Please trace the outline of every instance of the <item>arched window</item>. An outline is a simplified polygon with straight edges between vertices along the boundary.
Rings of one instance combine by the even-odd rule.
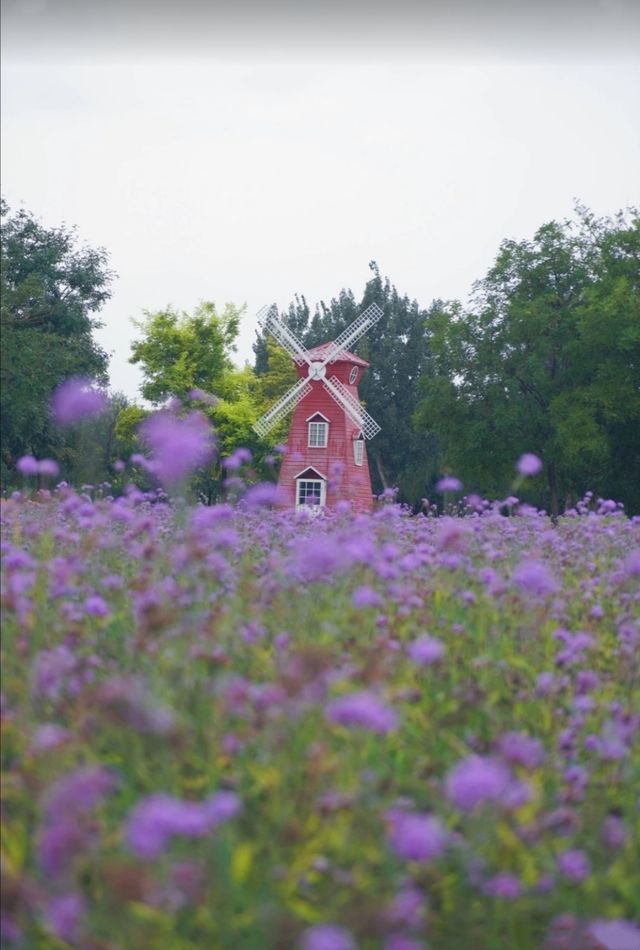
[[[363,464],[364,456],[364,439],[361,432],[353,442],[354,456],[354,460],[356,465],[360,466]]]

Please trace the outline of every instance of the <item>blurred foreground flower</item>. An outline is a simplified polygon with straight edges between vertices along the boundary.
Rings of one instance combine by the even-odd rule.
[[[389,841],[392,849],[399,858],[408,861],[424,862],[436,859],[444,852],[448,839],[448,833],[440,820],[432,815],[406,813],[399,811],[393,811],[388,816],[391,822]]]
[[[152,859],[160,855],[168,845],[171,837],[176,836],[191,838],[200,838],[212,831],[216,826],[233,818],[241,811],[242,807],[240,800],[234,793],[222,791],[213,795],[204,802],[184,801],[165,794],[158,794],[150,796],[139,803],[130,814],[127,826],[126,836],[129,847],[138,857]]]
[[[70,893],[65,895],[53,898],[48,904],[46,910],[46,918],[49,928],[56,937],[68,943],[72,943],[77,940],[80,924],[86,909],[86,905],[82,896],[77,893]]]
[[[69,425],[100,413],[106,408],[107,402],[106,394],[98,389],[90,379],[82,377],[74,377],[65,381],[54,391],[51,402],[51,407],[55,421],[60,425]]]
[[[348,931],[338,925],[330,924],[319,924],[307,929],[302,936],[301,950],[355,950],[356,945]]]
[[[18,460],[16,467],[17,471],[24,476],[39,475],[55,477],[59,472],[59,467],[56,461],[52,459],[46,459],[39,461],[30,455],[25,455]]]
[[[178,416],[171,412],[161,411],[154,414],[144,421],[140,427],[140,434],[142,439],[150,449],[152,456],[146,467],[156,475],[165,487],[170,486],[180,481],[196,468],[209,462],[213,456],[215,450],[213,432],[207,419],[201,412],[194,410],[183,416]]]
[[[519,459],[516,467],[519,474],[526,477],[538,475],[543,467],[542,462],[539,457],[531,453],[524,453]]]
[[[436,486],[436,490],[440,493],[453,492],[457,492],[461,490],[463,486],[462,482],[458,478],[451,476],[447,476],[439,480]]]
[[[564,852],[558,856],[558,867],[563,876],[574,883],[581,883],[589,876],[591,869],[590,861],[586,853],[580,849],[571,849]]]
[[[479,805],[489,801],[508,807],[516,807],[528,799],[528,790],[525,784],[514,779],[509,770],[500,760],[474,755],[462,760],[453,768],[446,780],[446,794],[454,806],[463,811],[472,811]]]
[[[588,934],[597,941],[598,946],[605,950],[637,950],[640,946],[640,928],[633,923],[625,920],[608,920],[604,919],[595,921],[588,927]]]
[[[420,665],[429,665],[438,662],[444,656],[445,650],[444,644],[439,640],[428,635],[423,635],[408,645],[407,650],[407,654],[411,660]]]
[[[513,576],[513,580],[517,587],[526,592],[538,596],[544,596],[555,593],[559,590],[559,585],[550,570],[545,564],[535,561],[524,561],[515,569]]]
[[[362,691],[344,696],[329,703],[326,710],[327,718],[339,725],[360,727],[379,734],[386,734],[396,729],[398,720],[396,713],[373,694],[367,691]]]

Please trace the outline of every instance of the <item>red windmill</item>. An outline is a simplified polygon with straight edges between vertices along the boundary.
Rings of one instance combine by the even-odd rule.
[[[254,426],[258,435],[263,436],[282,420],[295,407],[290,427],[287,446],[278,481],[283,496],[291,506],[311,505],[331,508],[338,500],[350,500],[355,510],[369,510],[373,502],[365,441],[380,432],[380,427],[362,407],[358,397],[358,382],[368,363],[347,349],[382,317],[382,310],[373,303],[334,341],[306,350],[289,327],[280,321],[275,305],[263,308],[257,317],[264,332],[269,332],[293,357],[300,379]]]

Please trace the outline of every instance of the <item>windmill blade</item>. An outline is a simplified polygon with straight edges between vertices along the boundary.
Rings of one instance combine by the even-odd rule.
[[[305,348],[292,331],[280,321],[275,304],[261,308],[258,314],[258,320],[259,324],[265,332],[269,332],[292,357],[297,364],[301,365],[305,362],[310,365],[311,361]]]
[[[287,415],[291,408],[307,395],[313,388],[306,378],[300,380],[265,414],[257,421],[253,427],[257,434],[261,437],[265,435],[281,421]]]
[[[358,316],[351,326],[341,333],[332,344],[326,357],[323,361],[323,365],[333,362],[346,350],[364,334],[368,329],[380,320],[383,315],[383,311],[377,304],[373,303],[362,313]]]
[[[382,429],[354,397],[347,388],[337,377],[333,376],[328,380],[323,380],[324,387],[332,397],[344,410],[349,416],[357,427],[362,430],[365,439],[371,439]]]

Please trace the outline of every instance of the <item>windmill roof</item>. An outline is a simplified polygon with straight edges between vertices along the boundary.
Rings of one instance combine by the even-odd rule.
[[[344,350],[340,355],[336,362],[348,362],[363,367],[368,367],[370,364],[365,360],[356,355],[350,351]],[[333,345],[332,341],[319,345],[308,350],[308,354],[313,358],[324,359],[328,353],[329,350]]]

